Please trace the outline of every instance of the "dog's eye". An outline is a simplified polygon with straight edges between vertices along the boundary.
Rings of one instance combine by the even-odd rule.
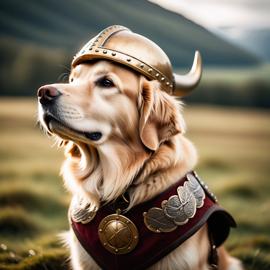
[[[100,79],[96,82],[96,84],[97,86],[106,88],[110,88],[115,86],[112,80],[109,79],[105,77],[104,77]]]

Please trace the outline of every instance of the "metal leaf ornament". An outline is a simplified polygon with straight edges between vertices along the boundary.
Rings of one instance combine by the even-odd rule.
[[[72,218],[75,222],[79,222],[83,224],[86,224],[93,220],[96,214],[96,209],[95,207],[93,208],[90,203],[86,202],[84,199],[75,197],[72,201],[71,204],[70,210],[70,214]]]
[[[184,186],[187,186],[189,190],[193,193],[196,199],[196,206],[197,208],[201,208],[202,207],[204,203],[205,195],[204,191],[200,184],[199,184],[197,180],[192,174],[188,174],[187,177],[189,181],[185,182]]]
[[[144,213],[144,221],[148,229],[154,232],[170,232],[176,229],[177,227],[174,222],[167,217],[162,209],[157,207],[152,207],[154,208],[149,209],[149,211]]]
[[[173,219],[174,223],[178,225],[182,225],[188,222],[188,220],[194,216],[196,212],[196,200],[193,194],[188,188],[184,186],[181,186],[177,188],[178,196],[176,195],[170,197],[168,201],[163,203],[162,205],[165,215],[170,218]]]
[[[183,186],[179,186],[177,189],[177,195],[173,195],[167,200],[163,201],[161,205],[162,209],[157,207],[150,208],[147,212],[144,213],[144,222],[148,229],[154,232],[170,232],[176,229],[178,225],[182,225],[187,223],[189,219],[193,218],[196,214],[196,210],[204,205],[205,194],[204,190],[196,178],[192,174],[188,174],[187,177],[188,181],[185,182]]]

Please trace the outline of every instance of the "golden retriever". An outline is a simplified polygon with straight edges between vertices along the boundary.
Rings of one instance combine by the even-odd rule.
[[[90,205],[91,210],[97,211],[102,204],[115,200],[129,188],[129,209],[152,198],[166,189],[195,167],[197,160],[196,150],[191,142],[184,137],[185,129],[185,123],[181,113],[181,103],[165,92],[160,90],[158,81],[149,81],[142,75],[126,67],[104,60],[79,64],[70,72],[69,83],[45,85],[38,90],[39,104],[39,120],[48,133],[53,134],[65,147],[66,158],[61,170],[65,185],[75,198],[79,197],[83,204]],[[210,247],[206,224],[200,230],[169,254],[148,269],[177,270],[202,270],[211,269],[208,263],[208,258]],[[72,269],[76,270],[101,269],[88,254],[81,245],[71,229],[66,240],[70,248]],[[219,261],[218,269],[225,270],[242,269],[241,263],[236,259],[229,256],[223,247],[218,249]]]

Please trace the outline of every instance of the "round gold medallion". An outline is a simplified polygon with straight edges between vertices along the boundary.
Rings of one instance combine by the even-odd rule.
[[[138,242],[138,231],[135,225],[131,220],[124,216],[119,214],[113,214],[106,217],[100,222],[98,230],[100,240],[103,246],[110,252],[114,254],[124,254],[128,253],[133,250],[136,246]]]

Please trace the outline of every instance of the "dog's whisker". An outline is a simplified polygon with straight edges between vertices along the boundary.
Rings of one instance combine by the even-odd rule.
[[[59,75],[57,79],[58,82],[68,82],[68,79],[69,73],[63,73]]]
[[[71,69],[68,67],[64,65],[59,65],[59,67],[63,68],[70,73]]]

